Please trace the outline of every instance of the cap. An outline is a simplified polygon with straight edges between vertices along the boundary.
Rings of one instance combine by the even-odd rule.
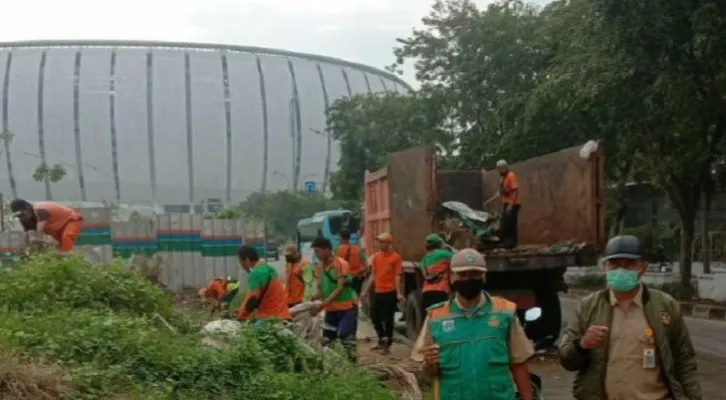
[[[496,164],[497,167],[503,167],[508,166],[508,164],[506,160],[502,159],[500,159]]]
[[[472,248],[466,248],[468,249],[463,249],[455,253],[452,258],[450,264],[452,272],[475,271],[486,272],[488,271],[486,261],[484,255]]]
[[[284,246],[283,251],[283,255],[286,256],[291,256],[296,255],[298,251],[296,246],[293,244],[288,244]]]
[[[440,244],[444,241],[443,240],[440,235],[439,235],[436,233],[432,233],[426,237],[426,242],[430,244]]]
[[[629,235],[621,235],[613,237],[609,240],[605,248],[601,261],[606,261],[612,259],[643,259],[645,256],[645,249],[640,239],[635,236]]]
[[[393,240],[392,236],[390,233],[386,232],[382,233],[380,233],[380,234],[376,236],[376,240],[384,242],[392,242]]]

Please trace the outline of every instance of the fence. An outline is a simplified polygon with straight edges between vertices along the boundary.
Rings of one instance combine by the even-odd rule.
[[[236,256],[236,249],[243,244],[253,244],[263,256],[265,240],[263,223],[259,221],[207,219],[199,215],[179,214],[163,214],[153,217],[124,222],[111,222],[111,210],[106,208],[84,208],[78,210],[84,217],[83,229],[76,242],[77,250],[91,261],[98,263],[109,263],[116,257],[127,259],[134,253],[159,254],[163,260],[160,279],[169,289],[176,290],[204,285],[215,276],[238,276],[240,270]],[[0,258],[4,265],[13,262],[25,245],[25,236],[23,232],[0,232]]]

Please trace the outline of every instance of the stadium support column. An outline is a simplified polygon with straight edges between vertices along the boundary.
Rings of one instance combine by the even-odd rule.
[[[367,75],[364,71],[363,73],[363,75],[366,85],[368,94],[372,94],[372,88],[369,80],[368,73]]]
[[[325,130],[326,144],[326,158],[325,163],[323,184],[322,189],[322,193],[324,194],[327,188],[328,184],[330,170],[332,141],[331,135]],[[326,117],[326,129],[327,127],[327,116],[329,105],[329,98],[322,69],[319,63],[317,63],[316,66],[320,81],[323,95],[323,100],[325,108],[324,112]]]
[[[385,92],[388,93],[390,92],[387,85],[386,84],[384,79],[382,78],[384,77],[379,77],[381,84],[384,89]]]
[[[231,193],[232,171],[232,139],[231,116],[231,108],[230,89],[228,67],[227,53],[222,51],[221,58],[221,62],[223,81],[223,93],[225,112],[226,145],[226,202],[228,206],[231,205]]]
[[[265,192],[267,188],[268,156],[269,142],[268,128],[269,130],[268,118],[267,100],[265,82],[265,77],[261,62],[261,58],[257,55],[256,62],[258,72],[263,122],[263,141],[264,145],[263,170],[261,188],[261,192]]]
[[[188,178],[190,213],[195,214],[195,200],[194,196],[195,184],[194,175],[193,142],[192,106],[190,59],[189,53],[185,53],[184,57],[185,77],[185,100],[186,122],[187,146]]]
[[[37,121],[38,137],[39,153],[41,161],[41,165],[47,166],[47,162],[44,137],[44,116],[43,112],[44,104],[44,91],[45,71],[47,60],[47,52],[43,51],[41,55],[38,73],[37,102]],[[52,196],[49,179],[46,173],[43,178],[46,200],[52,200]]]
[[[9,129],[9,98],[10,76],[12,65],[13,53],[8,51],[5,73],[3,83],[3,102],[2,115],[4,151],[7,164],[8,177],[12,194],[14,198],[18,197],[17,187],[13,172],[10,146],[12,142],[11,138],[12,134]]]
[[[354,95],[353,94],[349,78],[347,73],[344,68],[341,68],[341,70],[343,77],[344,81],[346,85],[347,92],[349,97],[351,97]]]
[[[302,137],[302,133],[300,103],[299,93],[296,76],[292,60],[288,59],[287,61],[292,81],[292,88],[293,94],[292,109],[294,117],[294,140],[293,144],[295,152],[293,170],[293,183],[292,181],[293,190],[297,190],[299,186],[299,182],[301,167]]]
[[[154,138],[154,123],[153,118],[154,114],[153,99],[153,55],[152,51],[148,51],[146,57],[146,95],[147,117],[148,154],[149,156],[149,167],[151,187],[151,192],[154,209],[158,210],[160,206],[157,197],[155,159]]]
[[[121,201],[121,195],[118,160],[118,151],[116,117],[116,86],[115,88],[116,70],[117,52],[115,48],[111,53],[110,60],[109,98],[109,109],[110,131],[111,146],[112,168],[117,206]]]
[[[80,133],[80,101],[79,97],[80,91],[80,78],[81,72],[82,54],[79,49],[75,54],[74,72],[73,91],[73,110],[74,132],[74,136],[76,155],[76,166],[79,185],[82,201],[87,201],[87,196],[84,176],[83,165],[82,151]]]

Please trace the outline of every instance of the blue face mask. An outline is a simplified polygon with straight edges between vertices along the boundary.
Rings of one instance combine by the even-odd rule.
[[[639,283],[638,271],[630,270],[622,268],[610,270],[606,272],[606,279],[608,287],[617,292],[626,292],[635,288]]]

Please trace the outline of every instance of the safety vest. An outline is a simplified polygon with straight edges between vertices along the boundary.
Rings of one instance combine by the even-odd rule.
[[[424,282],[422,290],[423,294],[430,291],[440,291],[448,293],[450,292],[449,274],[450,262],[452,255],[451,251],[444,249],[436,249],[427,253],[421,263],[421,267],[424,278]]]
[[[510,374],[510,364],[508,340],[511,325],[515,320],[516,305],[504,299],[487,295],[486,303],[470,313],[466,313],[453,301],[444,302],[429,308],[429,326],[433,341],[439,346],[439,374],[435,383],[435,400],[468,400],[472,399],[493,400],[514,400],[516,395]]]
[[[362,268],[360,257],[360,247],[350,244],[342,244],[338,249],[336,256],[344,259],[349,265],[349,270],[352,276],[356,276],[360,275]]]
[[[287,302],[291,304],[303,302],[305,296],[306,284],[303,278],[303,268],[309,267],[310,263],[306,258],[301,257],[300,260],[294,263],[286,263],[286,289],[288,298]]]

